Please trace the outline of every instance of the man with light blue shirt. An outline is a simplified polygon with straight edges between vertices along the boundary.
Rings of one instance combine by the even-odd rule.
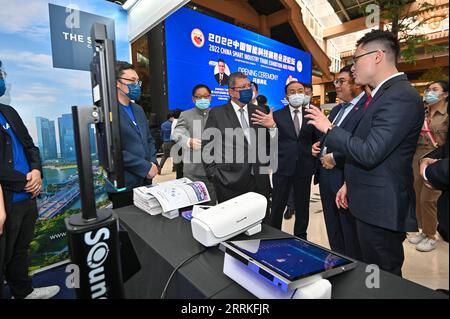
[[[345,157],[334,149],[327,146],[325,135],[318,141],[313,148],[313,155],[317,157],[320,153],[320,162],[316,170],[314,182],[319,184],[322,205],[329,243],[332,250],[356,259],[361,259],[361,250],[359,246],[356,231],[356,227],[354,218],[347,209],[337,207],[335,202],[336,194],[344,183],[344,169]],[[341,69],[334,83],[335,85],[337,96],[342,103],[334,107],[329,116],[331,122],[349,132],[353,132],[363,115],[366,98],[365,93],[360,86],[355,84],[351,71],[351,65],[348,65]]]
[[[126,189],[120,192],[111,185],[107,184],[106,189],[108,193],[108,197],[112,201],[114,209],[134,204],[133,203],[133,188],[151,184],[153,177],[158,173],[158,166],[156,158],[156,151],[155,142],[150,132],[148,120],[142,107],[134,102],[139,99],[141,92],[141,82],[133,65],[123,61],[118,61],[116,64],[117,87],[119,106],[120,126],[125,183]]]

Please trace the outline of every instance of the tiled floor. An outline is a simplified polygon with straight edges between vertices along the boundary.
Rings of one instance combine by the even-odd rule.
[[[437,247],[434,251],[426,253],[417,251],[414,246],[405,241],[404,243],[405,253],[405,262],[402,270],[404,278],[408,279],[415,282],[433,289],[442,288],[449,289],[449,244],[443,241],[439,242]],[[308,229],[308,240],[328,248],[329,246],[323,216],[319,191],[317,186],[313,186],[311,194],[310,215],[310,221]],[[169,159],[165,165],[162,174],[156,178],[156,182],[174,179],[176,175],[171,172],[172,165]],[[283,224],[283,231],[292,234],[295,217],[289,220],[285,220]]]
[[[441,288],[445,289],[449,289],[449,244],[441,240],[435,250],[427,253],[417,251],[414,244],[413,246],[406,239],[404,243],[405,259],[404,265],[402,269],[403,277],[410,280],[433,289]],[[312,191],[310,207],[310,222],[308,228],[308,240],[325,247],[329,248],[328,240],[326,232],[320,199],[319,191],[317,186],[313,186]],[[283,232],[293,233],[294,217],[289,220],[285,220],[283,224]]]

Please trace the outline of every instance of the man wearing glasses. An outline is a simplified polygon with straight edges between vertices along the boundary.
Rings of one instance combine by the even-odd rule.
[[[268,197],[270,189],[269,176],[259,169],[267,163],[261,163],[260,152],[268,154],[268,144],[270,143],[267,129],[260,125],[251,123],[251,117],[258,109],[262,112],[261,108],[250,103],[253,93],[251,85],[246,75],[237,71],[230,75],[228,92],[231,100],[226,104],[210,110],[202,138],[202,157],[207,177],[214,182],[218,203],[220,203],[245,193],[253,191]],[[265,140],[260,137],[264,136]]]
[[[338,208],[335,203],[336,195],[344,183],[344,170],[345,156],[331,147],[327,146],[325,134],[318,143],[313,145],[313,155],[319,157],[320,161],[315,174],[315,183],[319,183],[321,199],[329,243],[332,250],[346,255],[359,260],[361,259],[361,253],[358,238],[356,234],[356,223],[354,218],[348,210],[343,208]],[[328,118],[333,123],[349,132],[353,132],[365,111],[364,107],[367,97],[362,87],[354,83],[351,69],[352,65],[347,65],[338,72],[338,77],[334,82],[336,90],[337,96],[342,103],[333,108]]]
[[[202,133],[210,111],[211,95],[211,91],[209,87],[203,84],[197,84],[192,91],[192,100],[196,107],[182,112],[174,129],[173,138],[179,147],[183,149],[184,176],[194,181],[200,181],[204,182],[208,190],[210,197],[210,202],[206,205],[215,205],[217,200],[213,183],[209,181],[206,175],[205,170],[201,161],[201,150],[202,140],[201,142]]]
[[[424,112],[420,95],[410,84],[405,74],[398,72],[396,65],[400,50],[398,39],[391,32],[372,30],[358,41],[352,68],[356,85],[369,85],[372,89],[372,98],[361,120],[353,133],[331,123],[321,111],[314,107],[309,108],[307,117],[310,123],[326,134],[326,145],[345,155],[345,166],[344,170],[346,183],[336,195],[336,206],[349,209],[356,219],[357,234],[362,253],[362,260],[369,264],[376,264],[382,269],[401,276],[401,270],[404,259],[403,243],[407,232],[417,231],[413,182],[412,161],[424,118]]]
[[[139,98],[141,93],[141,83],[133,65],[123,61],[116,61],[116,73],[117,79],[116,84],[119,104],[120,126],[124,172],[126,190],[119,192],[111,185],[107,183],[106,188],[110,200],[112,201],[114,209],[126,206],[133,204],[133,188],[151,184],[153,178],[158,172],[158,166],[156,158],[156,151],[155,142],[150,132],[148,120],[142,107],[135,103]]]

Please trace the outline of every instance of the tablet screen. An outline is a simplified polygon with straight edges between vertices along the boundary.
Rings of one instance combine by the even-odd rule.
[[[297,238],[291,238],[287,239],[253,240],[239,241],[232,241],[227,243],[266,267],[286,278],[291,281],[294,281],[315,274],[353,263],[353,261],[340,256],[320,247],[316,246]]]

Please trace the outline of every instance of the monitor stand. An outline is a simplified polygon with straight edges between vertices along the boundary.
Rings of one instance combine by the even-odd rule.
[[[262,276],[250,270],[241,262],[225,252],[224,267],[224,274],[232,279],[259,299],[331,299],[331,283],[327,280],[317,276],[313,282],[309,284],[287,292],[280,289],[273,285]]]

